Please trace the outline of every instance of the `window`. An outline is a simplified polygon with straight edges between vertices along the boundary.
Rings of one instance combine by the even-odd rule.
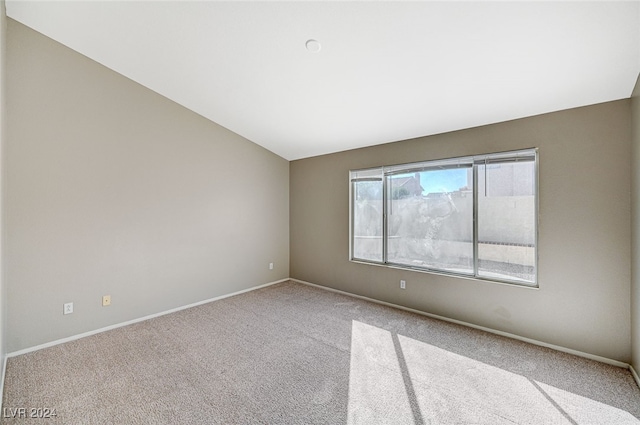
[[[537,150],[531,150],[483,155],[350,171],[351,191],[351,256],[352,260],[501,281],[532,285],[536,285]]]
[[[351,172],[353,201],[352,206],[353,213],[352,230],[353,237],[352,254],[353,258],[378,262],[383,262],[383,249],[383,178],[381,169]]]

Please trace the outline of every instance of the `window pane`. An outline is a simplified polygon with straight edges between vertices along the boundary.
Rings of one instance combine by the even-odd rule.
[[[381,174],[378,180],[372,179],[360,181],[354,179],[352,188],[353,194],[352,206],[353,216],[353,224],[352,258],[382,262],[382,231],[383,215],[382,196],[383,190]]]
[[[478,275],[482,277],[521,281],[534,283],[536,262],[535,245],[536,241],[535,168],[535,161],[521,161],[517,162],[493,163],[478,165]]]
[[[387,238],[387,261],[391,263],[468,274],[473,274],[473,215],[472,168],[453,168],[451,169],[422,171],[411,173],[390,175],[386,176],[388,204]]]

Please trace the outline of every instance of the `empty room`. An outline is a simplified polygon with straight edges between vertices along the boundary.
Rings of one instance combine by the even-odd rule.
[[[0,0],[0,355],[2,359],[0,423],[114,424],[640,424],[640,31],[640,1],[410,1],[58,1]]]

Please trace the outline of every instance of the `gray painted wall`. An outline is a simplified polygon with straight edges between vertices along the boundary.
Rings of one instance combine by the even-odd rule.
[[[6,122],[5,119],[5,80],[6,30],[6,23],[5,0],[0,0],[0,384],[0,390],[2,389],[4,381],[3,370],[2,366],[4,362],[6,353],[6,348],[5,339],[6,335],[5,328],[6,301],[4,279],[4,262],[3,249],[4,229],[3,222],[4,218],[3,211],[3,202],[4,192],[2,188],[4,183],[4,168],[2,162],[3,153],[4,151]]]
[[[6,116],[9,123],[5,155],[6,282],[9,302],[7,320],[7,350],[11,352],[289,277],[289,163],[284,159],[14,21],[8,19]],[[64,302],[74,302],[75,312],[69,316],[61,314]],[[101,296],[111,294],[112,306],[101,307]],[[275,270],[269,270],[268,262],[275,262]]]
[[[632,155],[631,159],[632,167],[632,187],[631,191],[632,207],[632,245],[631,262],[632,266],[631,293],[631,333],[632,355],[631,363],[636,371],[640,374],[640,74],[639,76],[631,100],[631,119]]]
[[[290,165],[291,277],[439,315],[624,362],[630,360],[630,167],[630,100],[623,100],[472,129],[294,161]],[[415,161],[521,149],[539,147],[539,290],[434,274],[415,272],[349,262],[349,170]],[[399,279],[407,280],[407,290],[399,289]]]

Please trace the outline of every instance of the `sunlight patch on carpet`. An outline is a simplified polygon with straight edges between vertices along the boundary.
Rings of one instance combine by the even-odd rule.
[[[397,423],[427,424],[431,423],[500,424],[591,424],[594,418],[600,423],[640,425],[640,421],[628,412],[571,392],[535,380],[523,373],[512,372],[526,370],[526,362],[514,366],[513,370],[506,370],[363,322],[352,320],[348,409],[348,424]]]

